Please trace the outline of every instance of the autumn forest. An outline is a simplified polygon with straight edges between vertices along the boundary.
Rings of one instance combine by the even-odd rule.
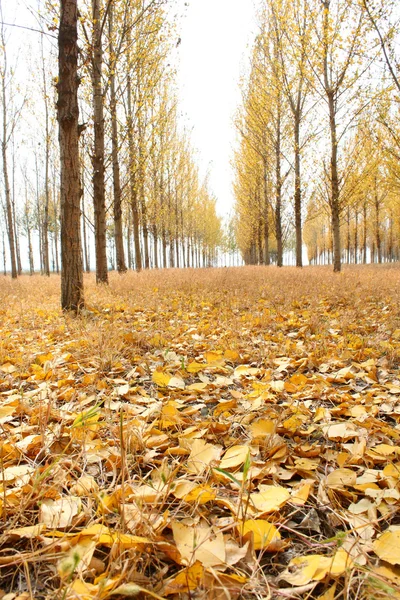
[[[97,600],[130,598],[168,600],[400,600],[400,12],[397,0],[212,0],[87,0],[0,0],[0,600]],[[204,11],[211,30],[221,31],[220,48],[229,69],[229,28],[251,14],[247,45],[234,84],[238,96],[225,110],[231,133],[225,168],[197,146],[199,123],[192,123],[184,108],[181,60],[192,60],[185,20]],[[196,53],[211,70],[206,26]],[[216,130],[207,137],[218,146],[217,111],[205,114]],[[206,92],[215,104],[224,91],[215,80]],[[217,178],[228,180],[229,190],[222,194]]]

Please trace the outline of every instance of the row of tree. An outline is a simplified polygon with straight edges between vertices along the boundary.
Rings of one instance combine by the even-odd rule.
[[[333,263],[335,271],[340,271],[343,259],[351,262],[397,260],[399,256],[400,230],[400,204],[398,191],[400,130],[398,126],[399,83],[395,57],[396,53],[398,12],[395,2],[360,0],[263,0],[259,16],[260,27],[252,52],[250,73],[243,83],[243,104],[235,121],[240,141],[235,155],[236,237],[245,261],[250,264],[269,264],[273,259],[279,267],[283,265],[284,250],[295,246],[296,266],[302,266],[304,242],[311,262]]]
[[[58,31],[59,75],[55,77],[55,58],[47,41],[41,37],[36,63],[39,67],[28,91],[30,102],[16,89],[15,72],[8,64],[6,25],[2,25],[1,76],[2,92],[4,211],[12,276],[16,277],[21,270],[19,236],[26,235],[31,273],[34,269],[33,237],[38,237],[41,271],[49,275],[52,261],[58,270],[60,261],[64,271],[74,270],[77,289],[82,287],[82,268],[90,269],[90,252],[94,238],[96,277],[98,283],[108,283],[108,267],[113,264],[121,274],[129,268],[200,266],[213,264],[222,236],[221,222],[205,178],[201,179],[188,134],[180,124],[173,66],[176,38],[166,0],[82,0],[78,7],[76,1],[61,1],[61,17],[56,7],[47,2],[40,17],[40,25],[48,31]],[[29,146],[27,131],[29,127],[40,144],[32,142],[34,160],[23,150],[19,164],[17,144]],[[60,155],[56,138],[56,106],[58,115]],[[12,162],[13,186],[9,182],[8,169]],[[61,238],[61,260],[58,254]]]

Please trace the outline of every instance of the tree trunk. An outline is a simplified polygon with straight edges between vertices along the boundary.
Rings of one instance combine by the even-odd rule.
[[[174,268],[175,266],[175,247],[174,240],[171,236],[170,240],[170,244],[169,249],[170,250],[169,255],[169,264],[170,268]]]
[[[138,272],[142,271],[142,264],[140,244],[139,217],[139,213],[137,187],[137,181],[135,159],[134,151],[135,151],[133,131],[133,116],[132,101],[131,76],[128,71],[127,80],[127,97],[128,115],[127,119],[128,139],[129,162],[130,201],[132,214],[135,256],[135,265]],[[130,60],[128,55],[128,70],[130,67]],[[130,39],[128,37],[128,44],[130,43]]]
[[[43,264],[43,271],[46,276],[50,276],[49,251],[48,229],[49,225],[49,204],[50,200],[49,177],[50,140],[49,121],[49,114],[48,103],[47,86],[44,57],[43,52],[43,36],[41,42],[42,73],[43,79],[43,94],[45,113],[45,200],[43,216],[42,231]]]
[[[122,217],[122,197],[120,181],[120,172],[118,150],[119,152],[119,142],[117,116],[117,106],[115,81],[116,61],[113,43],[114,15],[113,6],[113,1],[109,5],[109,11],[108,15],[109,23],[109,42],[110,64],[110,94],[111,100],[110,105],[112,132],[111,140],[112,142],[112,158],[113,180],[113,197],[114,219],[114,230],[117,270],[120,274],[126,272],[126,268],[124,252]]]
[[[277,123],[276,128],[276,146],[275,150],[276,154],[276,194],[275,217],[275,229],[277,245],[277,267],[283,267],[283,247],[282,224],[282,218],[281,214],[282,208],[282,186],[281,163],[281,115],[280,98],[278,102]]]
[[[6,249],[4,232],[3,230],[2,235],[2,239],[3,257],[3,273],[5,277],[7,275],[6,262]]]
[[[335,101],[333,93],[328,93],[329,117],[331,140],[331,200],[330,204],[333,240],[333,254],[334,272],[341,272],[341,251],[340,228],[340,213],[338,163],[338,150],[336,124],[336,118]]]
[[[62,262],[61,285],[61,303],[63,310],[70,310],[76,312],[84,306],[83,290],[83,274],[81,252],[80,217],[79,137],[78,128],[79,112],[77,94],[79,82],[77,71],[78,48],[77,41],[77,0],[61,0],[61,12],[58,41],[59,51],[58,61],[59,65],[58,94],[57,109],[58,113],[61,173],[60,195],[61,199],[61,258]]]
[[[88,253],[87,227],[86,220],[85,201],[85,197],[84,190],[82,187],[82,218],[83,240],[83,250],[84,258],[85,270],[88,274],[90,271],[90,263]]]
[[[356,208],[355,217],[355,226],[354,245],[354,260],[355,264],[358,264],[358,230],[359,214],[357,209]]]
[[[20,248],[19,239],[19,232],[16,213],[16,209],[15,192],[14,186],[13,184],[12,203],[12,210],[14,229],[15,251],[16,257],[17,271],[18,275],[22,275],[22,268]]]
[[[347,253],[346,251],[347,257],[347,264],[350,264],[351,260],[351,244],[350,225],[351,221],[350,214],[350,208],[348,205],[347,210]]]
[[[25,226],[27,235],[28,249],[29,266],[30,270],[30,275],[34,275],[34,259],[31,238],[31,227],[29,207],[28,199],[28,195],[27,178],[25,181],[25,207],[24,211],[25,221]]]
[[[167,244],[166,231],[164,222],[163,221],[162,228],[162,237],[161,235],[162,241],[162,260],[163,268],[166,269],[167,267]]]
[[[5,71],[2,78],[2,90],[3,112],[3,125],[2,148],[3,172],[5,195],[6,220],[7,232],[9,242],[11,265],[11,275],[13,279],[17,279],[17,268],[14,231],[14,223],[11,198],[11,193],[9,181],[7,159],[7,122],[6,99],[6,92]]]
[[[127,254],[128,262],[128,269],[131,270],[132,268],[132,260],[131,239],[131,214],[129,210],[127,229],[126,230]]]
[[[105,202],[104,165],[105,148],[104,135],[103,95],[102,86],[102,64],[103,60],[102,49],[102,39],[100,5],[101,0],[92,0],[93,38],[92,73],[93,99],[94,143],[94,148],[92,160],[93,166],[93,189],[96,263],[96,282],[108,284],[106,237],[106,213]]]
[[[265,156],[263,159],[263,170],[264,168],[263,177],[264,205],[264,260],[264,264],[268,266],[270,265],[269,237],[269,209],[268,186],[268,166],[267,159]]]
[[[58,250],[59,232],[59,224],[58,211],[59,205],[57,191],[57,184],[56,186],[57,178],[57,174],[56,176],[57,170],[54,164],[53,173],[53,191],[52,195],[54,216],[54,237],[55,251],[56,271],[58,275],[59,271],[59,254]]]
[[[153,239],[154,259],[154,268],[157,269],[159,268],[158,251],[158,233],[157,228],[155,225],[153,228]]]
[[[380,220],[380,206],[378,193],[377,182],[375,178],[375,192],[374,196],[375,214],[375,229],[376,241],[377,259],[379,264],[383,263],[382,262],[382,245],[381,241]]]
[[[363,208],[363,264],[367,264],[367,205],[366,201],[364,201]]]
[[[295,216],[296,247],[296,267],[303,267],[302,256],[302,229],[301,206],[301,168],[300,145],[300,116],[297,112],[295,115],[294,130],[294,143],[295,165],[295,181],[294,185],[295,187],[294,194]]]

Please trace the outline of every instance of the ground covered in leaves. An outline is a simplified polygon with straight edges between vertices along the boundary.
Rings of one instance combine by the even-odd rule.
[[[7,600],[146,598],[231,600],[296,598],[328,600],[400,598],[400,268],[355,267],[335,276],[326,268],[289,269],[261,268],[167,271],[112,276],[109,288],[96,288],[92,276],[85,281],[87,308],[76,320],[60,313],[58,278],[23,277],[13,283],[5,278],[0,282],[0,598]]]

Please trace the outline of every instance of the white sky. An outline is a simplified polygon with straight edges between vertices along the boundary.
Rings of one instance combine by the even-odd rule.
[[[220,214],[228,213],[233,204],[232,180],[233,176],[230,165],[235,137],[233,117],[241,99],[239,87],[240,77],[247,65],[250,49],[256,31],[255,10],[253,0],[189,0],[186,15],[179,25],[182,41],[180,47],[180,64],[178,72],[178,81],[182,110],[187,116],[188,129],[192,129],[192,142],[199,152],[199,160],[203,175],[209,170],[210,178],[210,186],[218,201],[217,207]]]

